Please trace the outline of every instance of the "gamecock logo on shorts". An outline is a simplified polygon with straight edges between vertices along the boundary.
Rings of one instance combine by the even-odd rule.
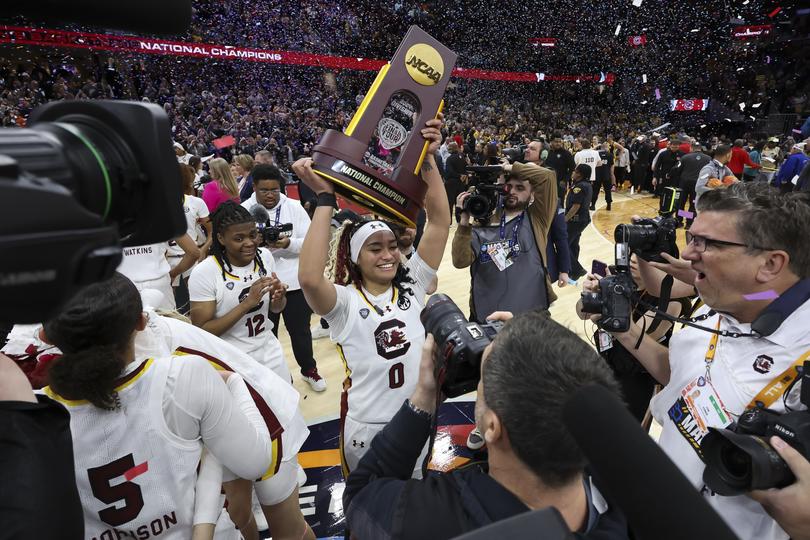
[[[405,335],[405,324],[397,319],[393,319],[380,324],[375,331],[374,336],[378,355],[388,360],[394,359],[405,355],[411,346]]]

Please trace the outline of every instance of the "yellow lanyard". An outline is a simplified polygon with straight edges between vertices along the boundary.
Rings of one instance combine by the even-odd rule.
[[[711,381],[710,371],[716,352],[719,339],[719,334],[714,333],[711,338],[709,346],[705,355],[704,361],[706,368],[706,374],[705,376],[708,381]],[[721,316],[718,316],[718,322],[717,320],[716,330],[720,329],[721,320]]]
[[[803,365],[805,360],[810,359],[810,351],[807,351],[794,361],[794,363],[783,372],[769,382],[751,401],[748,405],[747,409],[754,408],[758,406],[769,407],[779,399],[800,374],[799,368]],[[711,382],[710,370],[716,354],[719,338],[719,334],[713,334],[710,341],[704,360],[706,368],[706,379]],[[716,330],[720,329],[720,317],[716,325]]]
[[[793,364],[766,385],[751,401],[748,405],[748,409],[754,408],[758,406],[769,407],[779,399],[790,387],[793,382],[801,373],[799,369],[810,356],[810,351],[808,351],[795,360]]]

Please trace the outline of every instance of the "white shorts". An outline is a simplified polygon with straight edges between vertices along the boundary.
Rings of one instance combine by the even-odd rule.
[[[277,472],[271,477],[266,480],[262,480],[254,482],[254,488],[260,504],[267,506],[277,505],[287,499],[298,485],[298,466],[297,455],[286,461],[282,461]],[[227,482],[239,478],[227,468],[223,468],[223,482]]]
[[[283,380],[292,384],[292,378],[284,356],[280,342],[273,335],[262,348],[248,353],[256,361],[274,372]]]
[[[347,477],[349,473],[357,468],[360,460],[368,450],[374,437],[383,430],[386,424],[373,424],[358,422],[347,415],[343,420],[341,435],[341,460],[344,476]],[[424,447],[414,467],[412,478],[421,479],[422,464],[427,452],[429,441]]]
[[[168,273],[159,279],[133,282],[140,293],[146,290],[159,291],[162,295],[162,299],[158,305],[148,306],[158,309],[172,311],[176,309],[174,294],[169,275]]]

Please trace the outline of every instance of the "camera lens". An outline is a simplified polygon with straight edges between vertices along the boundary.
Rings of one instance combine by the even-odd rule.
[[[602,313],[603,302],[601,296],[598,292],[583,292],[581,297],[582,303],[582,311],[586,313],[594,313],[598,314]]]
[[[466,318],[458,307],[447,295],[441,294],[435,294],[428,299],[425,307],[419,316],[427,332],[433,335],[437,344],[441,346],[445,343],[452,332],[462,327],[468,323]]]
[[[751,458],[741,450],[733,446],[729,445],[722,448],[720,458],[725,470],[727,478],[742,487],[750,485],[751,479]]]
[[[655,226],[646,224],[641,225],[619,224],[614,231],[614,238],[617,243],[622,242],[626,242],[629,246],[631,250],[639,251],[643,251],[651,249],[656,245],[657,239],[657,229]]]
[[[701,448],[706,464],[703,479],[707,486],[719,495],[730,496],[739,495],[752,490],[784,487],[793,482],[795,478],[786,463],[768,443],[766,437],[736,433],[730,430],[710,428],[710,432],[706,435],[701,443]]]
[[[473,218],[482,219],[486,217],[490,214],[490,203],[488,198],[480,195],[472,195],[465,200],[464,208]]]

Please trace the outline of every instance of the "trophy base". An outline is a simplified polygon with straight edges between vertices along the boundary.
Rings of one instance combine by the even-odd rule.
[[[401,223],[408,227],[415,228],[420,207],[405,194],[373,175],[367,167],[351,163],[323,152],[323,148],[315,147],[313,154],[313,172],[333,183],[337,194],[366,208],[373,213],[385,218]]]

